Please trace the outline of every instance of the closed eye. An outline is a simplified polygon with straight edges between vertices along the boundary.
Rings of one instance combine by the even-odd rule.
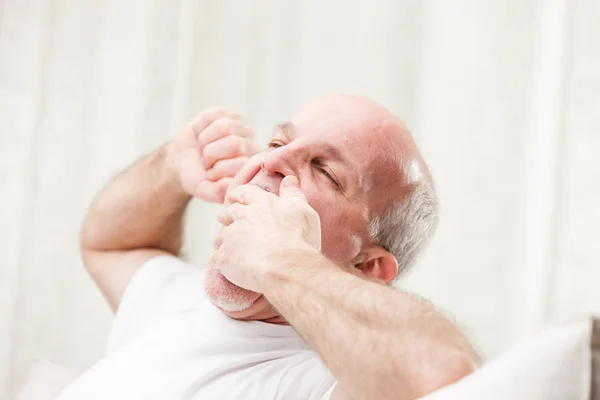
[[[317,164],[316,163],[315,168],[325,177],[333,184],[334,184],[339,190],[340,186],[336,180],[330,172],[321,166]]]
[[[335,182],[333,178],[325,169],[319,168],[320,172],[329,179]]]

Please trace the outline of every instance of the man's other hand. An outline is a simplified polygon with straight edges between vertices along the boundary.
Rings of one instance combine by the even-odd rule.
[[[214,246],[215,250],[209,261],[209,266],[216,268],[231,282],[241,287],[264,294],[263,282],[269,268],[278,268],[274,263],[277,256],[299,250],[312,249],[320,252],[321,242],[321,231],[319,215],[307,202],[305,197],[299,187],[297,177],[287,176],[282,180],[279,195],[272,194],[254,185],[244,185],[233,188],[227,194],[227,200],[231,205],[219,213],[218,219],[224,226],[215,238]]]
[[[259,146],[255,143],[253,129],[241,121],[241,114],[225,108],[214,107],[206,110],[191,120],[182,130],[170,145],[169,152],[170,161],[178,171],[183,188],[191,195],[206,201],[223,203],[225,194],[232,179],[248,159],[259,151]]]

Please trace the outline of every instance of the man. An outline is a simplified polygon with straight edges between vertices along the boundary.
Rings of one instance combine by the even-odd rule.
[[[93,203],[82,228],[83,262],[117,314],[108,343],[108,354],[63,393],[61,399],[415,399],[470,374],[479,361],[472,348],[456,328],[424,301],[386,286],[411,264],[434,230],[437,207],[429,173],[406,127],[383,107],[363,97],[341,95],[323,98],[306,106],[289,121],[276,127],[266,152],[259,152],[250,129],[235,112],[220,108],[210,109],[191,121],[175,140],[138,162],[114,180]],[[176,258],[181,250],[183,213],[192,197],[227,204],[217,217],[224,226],[213,242],[215,249],[205,274]]]

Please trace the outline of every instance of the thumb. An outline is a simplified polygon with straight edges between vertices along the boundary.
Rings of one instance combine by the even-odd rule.
[[[298,198],[305,202],[307,201],[305,195],[301,190],[299,186],[299,182],[297,178],[292,175],[287,175],[282,181],[280,187],[279,196],[282,198]]]

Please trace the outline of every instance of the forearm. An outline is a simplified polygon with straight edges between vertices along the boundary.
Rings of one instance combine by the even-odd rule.
[[[478,362],[475,352],[457,329],[440,314],[421,300],[377,283],[368,281],[343,271],[317,252],[308,250],[282,256],[268,279],[266,297],[285,318],[296,328],[315,349],[337,378],[346,392],[358,399],[378,398],[413,399],[459,379],[471,371]]]
[[[138,161],[114,179],[98,196],[91,206],[82,228],[81,245],[84,250],[97,250],[101,251],[126,250],[141,248],[154,248],[177,254],[181,250],[182,238],[183,216],[190,197],[183,189],[176,168],[172,164],[167,144],[151,154]]]

